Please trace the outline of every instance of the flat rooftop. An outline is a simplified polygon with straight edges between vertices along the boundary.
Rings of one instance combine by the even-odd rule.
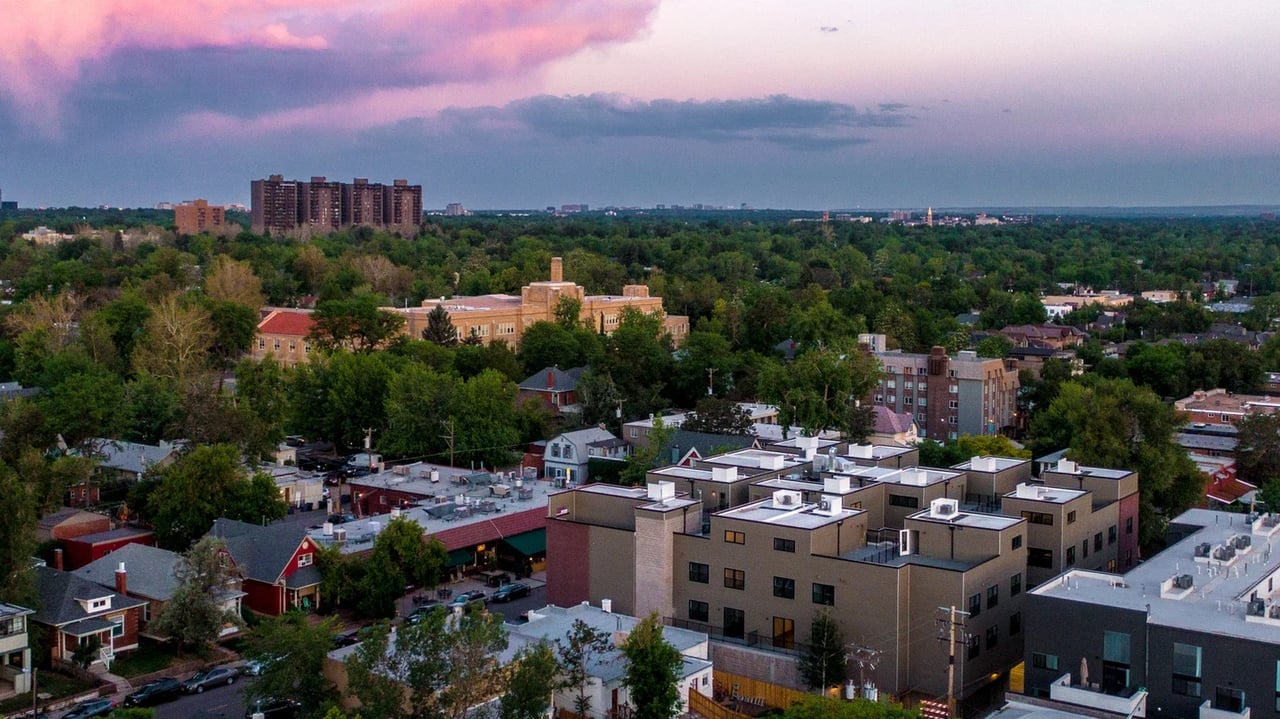
[[[1035,484],[1019,484],[1014,491],[1005,494],[1004,499],[1016,499],[1045,502],[1055,504],[1065,504],[1088,495],[1086,491],[1059,488]]]
[[[1031,590],[1032,594],[1138,611],[1148,611],[1148,622],[1157,625],[1280,644],[1280,620],[1245,616],[1249,598],[1256,590],[1270,611],[1275,599],[1267,595],[1266,585],[1280,570],[1280,554],[1274,553],[1280,540],[1280,521],[1267,528],[1260,519],[1255,526],[1247,522],[1249,515],[1192,508],[1171,522],[1172,529],[1187,528],[1190,532],[1186,537],[1151,557],[1124,575],[1082,570],[1072,570]],[[1213,550],[1242,535],[1250,537],[1250,546],[1227,561],[1195,556],[1197,547],[1206,543]],[[1178,576],[1190,576],[1191,588],[1178,588],[1172,581]]]
[[[931,522],[948,525],[991,530],[1004,530],[1026,520],[1019,517],[1012,517],[994,514],[967,512],[962,511],[946,517],[933,516],[930,510],[923,510],[907,516],[908,519]]]
[[[709,469],[702,469],[694,468],[678,465],[671,465],[647,472],[650,476],[665,477],[688,480],[709,481],[713,479],[713,472]]]
[[[984,455],[972,458],[963,462],[953,465],[951,468],[962,471],[999,472],[1023,465],[1030,465],[1031,460],[997,456],[988,456]]]
[[[755,502],[717,512],[714,516],[802,529],[814,529],[843,520],[864,512],[860,510],[844,508],[837,503],[831,511],[820,510],[819,505],[811,503],[785,504],[777,503],[772,496]]]
[[[1044,473],[1051,473],[1078,476],[1098,477],[1108,479],[1123,479],[1133,474],[1132,470],[1095,467],[1076,465],[1072,468],[1064,468],[1060,462],[1059,464],[1045,468]]]
[[[847,451],[841,458],[852,460],[862,459],[883,460],[903,455],[915,451],[915,447],[902,447],[890,445],[850,445]]]
[[[716,466],[733,466],[742,469],[765,471],[772,471],[793,469],[808,465],[812,463],[787,453],[753,449],[744,449],[698,460],[698,463]]]

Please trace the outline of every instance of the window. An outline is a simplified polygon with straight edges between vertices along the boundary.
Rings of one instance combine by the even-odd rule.
[[[834,606],[834,599],[835,587],[831,585],[815,583],[812,586],[812,603],[829,606]]]
[[[958,418],[953,415],[948,417],[948,423],[953,425],[958,423]]]
[[[909,406],[913,405],[913,398],[910,396],[905,396],[904,399],[904,405]]]
[[[290,339],[288,347],[290,353],[296,352],[296,341]]]
[[[919,498],[914,496],[900,495],[889,493],[889,505],[894,506],[915,509],[919,507]]]
[[[636,427],[631,427],[630,430],[630,437],[634,439],[638,437],[638,431]]]
[[[150,602],[148,602],[143,605],[143,616],[142,618],[144,623],[149,623],[152,618],[152,606]]]
[[[982,610],[981,598],[981,594],[974,594],[969,597],[968,604],[968,611],[971,618],[979,616]]]
[[[789,552],[794,553],[795,551],[795,541],[791,539],[781,538],[775,537],[773,540],[773,547],[775,551]]]
[[[773,596],[788,599],[794,599],[795,591],[795,580],[788,578],[775,576],[773,579]]]
[[[90,601],[89,610],[91,612],[99,611],[110,607],[110,598],[105,598],[101,599],[95,599]]]
[[[709,583],[709,564],[694,562],[689,562],[689,581],[706,584]]]
[[[723,581],[726,588],[741,590],[745,590],[745,571],[739,569],[725,568],[723,574]]]
[[[1176,694],[1197,698],[1201,697],[1201,647],[1174,642],[1173,647],[1172,667],[1173,677],[1172,691]]]
[[[881,394],[875,394],[874,397],[874,402],[880,404],[878,403],[883,403],[883,395]]]
[[[914,383],[911,381],[904,381],[904,390],[914,390]]]
[[[515,323],[497,323],[497,334],[502,335],[510,335],[515,333]]]
[[[954,384],[950,384],[952,385],[949,385],[949,393],[952,394],[958,394],[958,386]]]
[[[1058,671],[1058,657],[1054,655],[1039,653],[1032,653],[1032,662],[1033,668],[1040,669],[1045,669],[1054,671]]]
[[[1243,712],[1245,705],[1245,694],[1243,690],[1227,687],[1217,686],[1213,707],[1217,709],[1237,713]]]
[[[1094,535],[1094,552],[1101,552],[1103,548],[1103,536],[1101,532],[1099,532]]]
[[[1022,547],[1023,541],[1022,535],[1015,535],[1011,541],[1011,549],[1016,550]]]
[[[573,445],[567,444],[563,448],[563,457],[566,459],[571,459],[574,453],[573,449]]]
[[[110,621],[112,622],[111,635],[113,639],[124,636],[125,630],[125,621],[124,616],[112,618]]]
[[[259,340],[258,338],[258,349],[261,350],[265,350],[266,344],[266,343],[265,339],[260,338]]]
[[[1275,707],[1277,711],[1280,711],[1280,660],[1277,660],[1276,665],[1275,697]]]
[[[735,608],[725,607],[723,610],[723,631],[725,637],[743,639],[745,632],[745,616],[743,611]]]
[[[304,567],[312,565],[313,561],[313,553],[305,553],[299,555],[297,565],[299,568]]]
[[[1029,524],[1047,525],[1052,527],[1053,523],[1053,515],[1047,513],[1024,510],[1021,513],[1022,518],[1026,519]]]
[[[1029,567],[1046,568],[1052,568],[1053,564],[1053,550],[1041,549],[1032,547],[1028,548],[1027,563]]]
[[[694,621],[705,622],[709,621],[709,606],[707,602],[695,600],[688,601],[688,608],[689,620]]]
[[[311,346],[309,342],[304,342],[303,347],[304,354],[309,354],[311,350]]]
[[[277,352],[281,349],[281,343],[279,339],[275,339],[273,342],[273,350]]]
[[[948,408],[951,409],[958,409],[958,402],[955,400],[950,400],[948,403]]]
[[[553,458],[559,458],[561,455],[560,444],[551,444],[551,453]]]
[[[998,638],[998,626],[992,625],[986,629],[986,648],[989,650],[998,646],[999,639]]]
[[[927,422],[927,414],[923,413],[917,413],[917,421],[921,423]]]
[[[1112,545],[1116,543],[1117,539],[1117,526],[1113,525],[1108,528],[1108,545]]]
[[[1082,540],[1081,549],[1081,555],[1082,559],[1087,558],[1089,554],[1089,543],[1088,539]]]
[[[1133,534],[1134,524],[1134,518],[1129,516],[1126,520],[1126,534],[1129,535]]]
[[[927,397],[918,397],[918,407],[927,407]],[[922,391],[924,388],[923,383],[920,388]]]
[[[1017,596],[1022,590],[1022,572],[1017,572],[1010,579],[1010,596]]]
[[[978,634],[967,635],[967,659],[975,659],[979,656],[981,647],[980,638]]]
[[[724,535],[724,540],[726,543],[745,544],[745,535],[742,531],[725,530]]]
[[[1076,557],[1075,552],[1075,546],[1066,547],[1065,564],[1067,566],[1074,566]]]
[[[1010,617],[1010,622],[1009,633],[1011,637],[1020,634],[1022,620],[1020,612],[1015,612]]]
[[[1077,514],[1075,510],[1074,510],[1067,512],[1066,523],[1069,525],[1075,523]]]
[[[889,390],[896,390],[896,380],[889,380],[886,384],[886,388]]]
[[[999,596],[998,585],[991,585],[986,592],[986,608],[991,609],[997,606],[999,601]]]

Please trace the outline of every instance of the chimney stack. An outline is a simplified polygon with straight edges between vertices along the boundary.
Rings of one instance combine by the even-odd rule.
[[[563,267],[562,258],[558,257],[553,257],[551,260],[550,273],[550,282],[563,282]]]
[[[54,550],[54,568],[60,571],[64,570],[63,557],[63,550],[59,548]]]
[[[127,574],[124,562],[120,562],[116,571],[115,572],[115,584],[116,592],[123,596],[127,596]]]
[[[548,370],[547,375],[547,390],[554,389],[555,385],[555,379],[553,370]]]

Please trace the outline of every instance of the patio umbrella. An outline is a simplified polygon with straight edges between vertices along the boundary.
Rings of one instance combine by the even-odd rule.
[[[1082,656],[1080,668],[1080,682],[1081,686],[1088,687],[1089,685],[1089,670],[1087,660],[1088,659]]]

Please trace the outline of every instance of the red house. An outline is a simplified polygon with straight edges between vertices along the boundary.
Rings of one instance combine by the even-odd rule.
[[[139,621],[146,602],[125,595],[125,578],[121,572],[116,577],[117,592],[68,572],[42,566],[34,569],[42,607],[30,620],[44,627],[47,633],[44,644],[54,662],[71,662],[76,649],[97,639],[100,648],[91,663],[109,666],[117,653],[134,649],[138,646]]]
[[[277,616],[292,608],[312,610],[319,608],[321,576],[315,562],[318,548],[306,533],[306,528],[300,524],[284,523],[260,526],[219,517],[210,533],[224,542],[228,554],[242,577],[243,605],[263,615]]]
[[[66,570],[74,570],[89,564],[129,544],[141,544],[154,547],[154,533],[149,530],[127,527],[68,539],[63,541],[66,566]]]
[[[547,410],[555,414],[575,413],[579,411],[577,387],[581,377],[586,371],[587,367],[580,367],[564,370],[554,367],[549,367],[532,375],[519,384],[516,399],[517,405],[523,405],[529,398],[538,401]]]

